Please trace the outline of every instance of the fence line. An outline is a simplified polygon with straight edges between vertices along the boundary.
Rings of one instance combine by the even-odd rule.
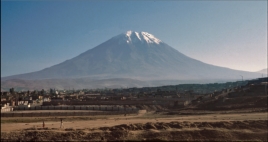
[[[134,110],[138,110],[137,108],[133,108],[127,107],[125,108],[121,106],[120,107],[118,106],[34,106],[30,107],[23,106],[19,107],[14,107],[13,111],[28,110],[98,110],[107,111],[111,111],[118,110],[116,111]]]
[[[103,115],[112,115],[129,114],[134,114],[139,112],[135,110],[131,111],[111,111],[95,112],[63,112],[40,112],[24,113],[1,113],[1,117],[43,117],[60,116],[86,116]]]

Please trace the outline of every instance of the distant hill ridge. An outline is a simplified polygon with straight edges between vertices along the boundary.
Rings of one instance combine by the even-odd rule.
[[[259,71],[257,71],[258,73],[267,74],[268,74],[268,69],[266,68],[267,69],[263,69]]]

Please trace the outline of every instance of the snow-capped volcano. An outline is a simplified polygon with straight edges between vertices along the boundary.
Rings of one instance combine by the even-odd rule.
[[[176,50],[150,33],[144,32],[127,31],[127,32],[120,34],[93,48],[83,53],[78,56],[66,61],[48,68],[36,72],[5,77],[0,80],[15,79],[42,79],[65,78],[79,78],[84,77],[107,78],[120,78],[151,79],[167,79],[190,80],[195,79],[199,80],[204,79],[237,79],[242,75],[246,78],[252,78],[259,77],[261,74],[256,73],[234,70],[226,68],[210,65],[189,57]]]
[[[130,43],[136,44],[134,43],[139,42],[150,44],[151,43],[160,44],[162,41],[154,36],[155,35],[150,34],[146,32],[140,32],[126,31],[128,32],[119,35],[113,38],[115,38],[120,39],[119,43],[125,42]]]

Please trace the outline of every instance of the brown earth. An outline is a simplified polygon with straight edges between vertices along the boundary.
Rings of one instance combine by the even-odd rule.
[[[258,120],[254,121],[231,121],[227,122],[225,121],[217,122],[194,122],[194,123],[186,121],[182,122],[178,122],[174,121],[169,123],[158,122],[154,123],[150,122],[143,124],[140,123],[136,124],[124,124],[111,127],[101,127],[98,129],[78,129],[66,128],[62,133],[58,128],[52,129],[44,128],[30,129],[26,129],[22,131],[6,133],[2,132],[0,137],[3,139],[21,140],[28,141],[46,141],[69,140],[88,141],[109,140],[113,141],[122,140],[140,140],[153,141],[157,140],[178,141],[221,141],[223,140],[228,141],[267,141],[267,120]]]
[[[162,140],[169,141],[230,141],[267,141],[267,112],[256,112],[254,113],[244,113],[236,114],[232,113],[222,114],[185,115],[169,115],[162,113],[149,113],[137,115],[121,116],[97,117],[99,116],[89,117],[68,117],[64,118],[64,124],[65,128],[60,128],[59,118],[22,118],[26,120],[29,119],[28,123],[19,121],[19,118],[5,118],[1,120],[1,139],[6,140],[42,141],[75,140],[78,141],[98,141],[102,140],[107,141],[116,141],[120,140],[130,141],[135,140],[144,141],[142,140],[151,141],[158,141]],[[45,128],[42,128],[42,122],[45,121]],[[14,122],[17,119],[18,121]]]

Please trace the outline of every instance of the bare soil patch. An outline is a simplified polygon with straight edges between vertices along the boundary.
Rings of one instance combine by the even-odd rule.
[[[230,141],[267,141],[267,120],[252,120],[250,121],[233,121],[225,122],[227,121],[213,122],[190,122],[186,121],[182,122],[173,121],[168,123],[162,122],[148,122],[144,124],[140,123],[132,124],[123,124],[110,127],[101,127],[97,129],[77,129],[67,128],[60,131],[46,128],[33,129],[25,129],[21,131],[7,133],[5,132],[1,132],[1,139],[17,140],[32,141],[55,141],[62,140],[91,141],[95,141],[106,140],[113,141],[124,140],[129,141],[136,140],[157,141],[161,140],[170,141],[223,141],[221,140]]]
[[[230,114],[219,114],[215,113],[199,115],[167,115],[164,113],[158,113],[150,112],[145,114],[123,116],[125,115],[117,115],[106,117],[101,116],[87,117],[66,117],[64,120],[64,128],[60,128],[60,123],[59,118],[52,118],[48,117],[44,118],[27,118],[31,120],[37,120],[34,122],[15,122],[11,120],[5,120],[5,122],[1,122],[1,140],[8,140],[41,141],[103,141],[172,141],[267,141],[267,112]],[[45,120],[45,128],[42,127],[42,121]]]

